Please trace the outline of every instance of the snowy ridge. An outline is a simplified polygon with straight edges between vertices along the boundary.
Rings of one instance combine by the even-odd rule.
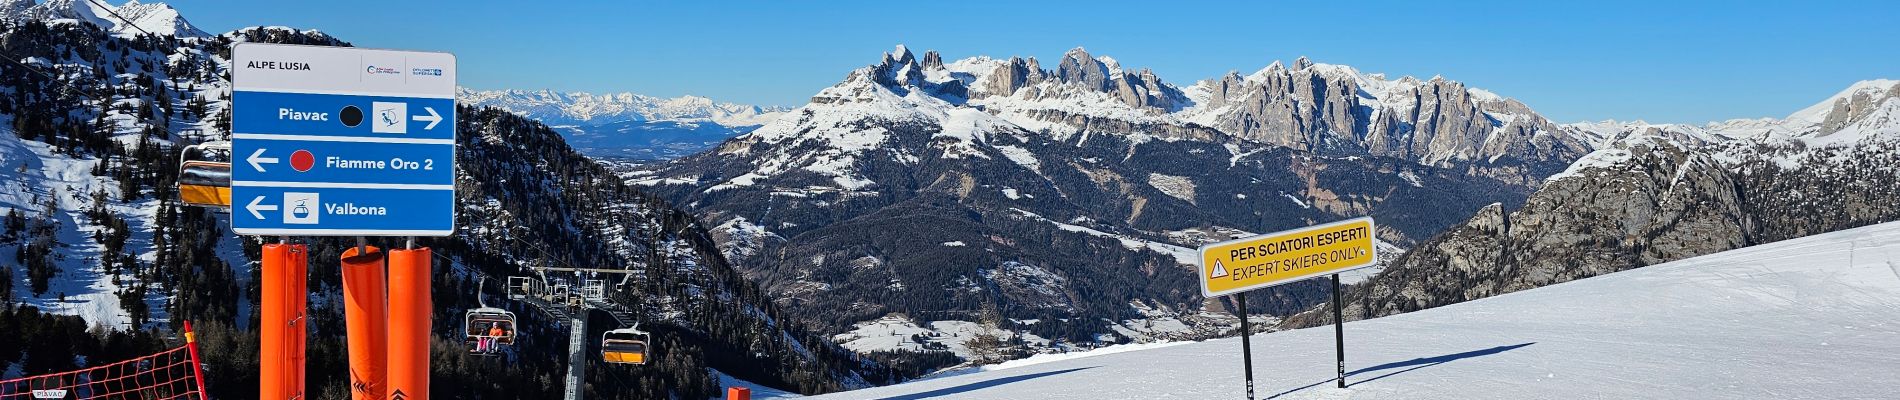
[[[48,0],[43,3],[35,4],[34,0],[0,0],[0,20],[16,23],[31,20],[50,22],[62,20],[72,20],[101,27],[114,34],[128,36],[142,34],[146,32],[157,35],[169,35],[182,38],[202,38],[211,36],[189,23],[172,7],[164,3],[143,4],[136,0],[130,0],[119,6],[102,6],[89,0]]]
[[[1889,223],[1736,250],[1416,312],[1345,324],[1347,389],[1333,388],[1333,331],[1327,327],[1255,335],[1256,358],[1272,359],[1271,374],[1257,374],[1259,394],[1285,399],[1748,398],[1883,398],[1891,396],[1892,369],[1900,360],[1900,296],[1900,223]],[[907,398],[933,396],[966,399],[1040,398],[1055,394],[1077,398],[1230,398],[1242,393],[1238,339],[1225,339],[1153,349],[1064,355],[1064,359],[819,396],[823,399]]]
[[[1565,127],[1584,133],[1597,143],[1598,149],[1575,162],[1563,172],[1551,176],[1547,181],[1578,175],[1589,169],[1627,167],[1631,149],[1639,147],[1651,149],[1661,147],[1712,152],[1716,158],[1732,166],[1745,161],[1764,157],[1791,168],[1809,154],[1826,149],[1854,149],[1859,151],[1886,152],[1894,151],[1894,143],[1900,142],[1900,81],[1881,79],[1857,82],[1839,93],[1782,119],[1738,119],[1697,125],[1675,124],[1652,124],[1642,121],[1624,122],[1612,120],[1566,124]]]

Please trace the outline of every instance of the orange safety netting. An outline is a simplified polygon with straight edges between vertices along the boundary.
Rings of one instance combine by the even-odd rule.
[[[195,340],[187,323],[185,345],[158,353],[120,362],[78,370],[5,380],[0,380],[0,400],[44,400],[58,399],[79,400],[104,399],[205,400],[201,370],[197,362]]]

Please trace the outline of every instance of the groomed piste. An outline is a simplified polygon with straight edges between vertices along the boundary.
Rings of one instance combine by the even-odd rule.
[[[1892,398],[1900,373],[1900,221],[1762,245],[1422,311],[1346,324],[1348,388],[1334,388],[1331,327],[1261,334],[1253,338],[1259,399],[1483,399]],[[1051,362],[1006,364],[986,370],[817,397],[823,399],[1192,399],[1241,398],[1244,394],[1238,338],[1092,356],[1064,355]]]

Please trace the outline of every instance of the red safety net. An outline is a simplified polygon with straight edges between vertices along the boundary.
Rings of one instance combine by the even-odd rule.
[[[201,371],[196,362],[192,342],[185,345],[143,357],[85,369],[0,381],[0,400],[36,400],[65,399],[76,400],[103,399],[204,400]]]

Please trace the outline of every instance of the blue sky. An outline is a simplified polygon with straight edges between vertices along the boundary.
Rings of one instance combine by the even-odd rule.
[[[480,89],[553,89],[558,91],[631,92],[660,96],[701,95],[723,101],[794,106],[901,42],[916,50],[937,49],[949,60],[978,55],[1053,58],[1076,46],[1119,59],[1126,68],[1151,67],[1165,80],[1185,86],[1235,69],[1244,73],[1301,56],[1391,75],[1442,76],[1518,99],[1559,122],[1610,119],[1697,123],[1722,119],[1784,116],[1864,79],[1900,77],[1900,2],[1633,2],[1518,1],[1514,2],[1261,2],[1227,3],[1185,1],[995,2],[982,1],[876,2],[693,2],[667,3],[548,1],[386,1],[338,0],[294,5],[269,1],[170,0],[187,18],[206,31],[221,32],[253,24],[322,29],[358,46],[456,52],[464,86]]]

